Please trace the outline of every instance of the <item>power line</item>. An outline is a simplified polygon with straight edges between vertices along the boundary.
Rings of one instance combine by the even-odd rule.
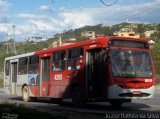
[[[110,4],[106,4],[103,0],[100,0],[100,1],[103,5],[108,6],[108,7],[113,5],[117,3],[119,0],[117,0],[114,2]]]
[[[144,7],[138,10],[137,12],[130,15],[130,14],[117,18],[113,19],[113,21],[118,21],[116,20],[120,21],[124,21],[122,20],[129,18],[127,17],[131,17],[138,14],[142,14],[140,13],[143,12],[145,10],[150,10],[155,7],[160,5],[160,1],[156,1],[156,2],[152,4],[154,5]]]

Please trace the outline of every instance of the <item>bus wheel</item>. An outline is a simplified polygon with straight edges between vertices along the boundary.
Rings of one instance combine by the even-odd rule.
[[[29,90],[27,86],[24,86],[23,90],[22,91],[23,101],[27,102],[30,101],[29,92]]]
[[[37,101],[37,97],[30,97],[30,100],[33,101]]]
[[[122,107],[120,106],[124,103],[121,101],[110,101],[111,106],[114,108]]]
[[[72,100],[73,104],[77,107],[79,107],[83,106],[86,102],[84,96],[84,94],[82,90],[78,85],[77,87],[73,88],[72,93]]]

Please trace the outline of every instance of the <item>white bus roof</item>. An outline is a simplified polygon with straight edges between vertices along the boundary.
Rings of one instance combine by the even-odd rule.
[[[7,57],[4,59],[7,60],[18,59],[18,58],[30,56],[34,55],[35,52],[30,52],[32,53],[28,53],[19,55]]]

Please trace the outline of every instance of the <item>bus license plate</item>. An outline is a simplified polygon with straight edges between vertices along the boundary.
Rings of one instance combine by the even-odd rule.
[[[137,95],[141,94],[141,91],[133,91],[134,96],[135,95]]]

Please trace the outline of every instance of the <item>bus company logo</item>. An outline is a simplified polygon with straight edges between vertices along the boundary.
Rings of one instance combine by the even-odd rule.
[[[145,79],[145,82],[152,82],[152,79]]]
[[[54,79],[55,80],[62,80],[62,74],[55,74]]]

